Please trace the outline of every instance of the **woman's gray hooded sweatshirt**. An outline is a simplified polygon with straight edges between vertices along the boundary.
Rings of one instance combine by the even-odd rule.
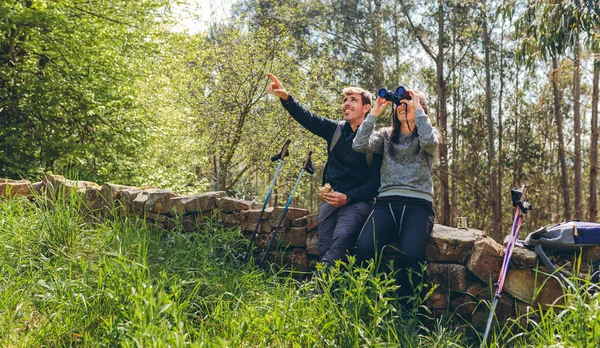
[[[431,169],[435,152],[440,142],[439,132],[433,128],[429,119],[422,109],[417,109],[415,113],[418,136],[411,134],[400,134],[399,143],[394,145],[391,140],[392,127],[383,128],[374,132],[376,117],[370,114],[358,129],[353,144],[353,149],[358,152],[383,154],[383,161],[381,169],[381,184],[378,197],[393,196],[399,196],[419,198],[432,202],[433,188]],[[390,145],[394,147],[392,155],[389,150]]]

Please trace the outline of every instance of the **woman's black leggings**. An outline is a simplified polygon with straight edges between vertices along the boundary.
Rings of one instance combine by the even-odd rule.
[[[395,263],[398,270],[397,280],[400,286],[400,293],[408,295],[412,291],[407,273],[408,267],[420,272],[419,262],[425,261],[425,246],[433,228],[434,220],[434,214],[431,202],[422,199],[397,196],[377,198],[373,211],[367,220],[359,236],[357,244],[356,255],[359,263],[374,258],[376,251],[379,255],[386,245],[396,244],[399,250]]]

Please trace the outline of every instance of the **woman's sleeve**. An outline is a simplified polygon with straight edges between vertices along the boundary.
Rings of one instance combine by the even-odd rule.
[[[422,149],[429,154],[433,156],[434,155],[441,140],[440,134],[438,130],[434,129],[428,116],[424,113],[423,109],[419,109],[415,111],[416,117],[416,124],[419,136],[419,142]]]
[[[384,147],[384,138],[383,131],[381,130],[374,132],[376,117],[372,115],[368,115],[365,120],[359,128],[353,141],[353,149],[358,152],[365,153],[373,153],[382,154]]]

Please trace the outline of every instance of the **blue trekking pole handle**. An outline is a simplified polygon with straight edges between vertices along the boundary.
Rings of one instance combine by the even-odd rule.
[[[311,158],[312,152],[309,152],[306,158],[298,178],[290,195],[282,213],[278,221],[277,225],[269,242],[267,247],[264,252],[259,265],[262,267],[267,254],[272,244],[275,239],[282,222],[289,207],[292,201],[295,192],[303,175],[304,171],[306,171],[310,174],[314,174],[314,170],[312,166]]]
[[[288,139],[284,144],[280,152],[272,157],[271,160],[274,161],[279,160],[277,168],[271,183],[265,199],[255,228],[250,241],[247,252],[244,262],[246,262],[252,249],[252,245],[257,234],[265,210],[272,193],[275,184],[283,163],[284,158],[289,154],[288,147],[291,142],[292,141]]]

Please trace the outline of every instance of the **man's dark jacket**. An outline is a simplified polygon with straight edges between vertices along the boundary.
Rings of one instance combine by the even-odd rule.
[[[323,175],[323,184],[329,183],[335,191],[346,194],[349,204],[361,201],[372,201],[377,194],[380,185],[379,176],[382,160],[382,155],[374,154],[370,168],[367,162],[366,154],[353,151],[352,144],[355,134],[352,130],[350,124],[346,121],[341,134],[332,151],[328,152],[328,158]],[[281,103],[294,119],[312,133],[326,140],[329,148],[335,131],[338,126],[338,122],[315,115],[304,108],[290,95],[287,101],[281,99]]]

